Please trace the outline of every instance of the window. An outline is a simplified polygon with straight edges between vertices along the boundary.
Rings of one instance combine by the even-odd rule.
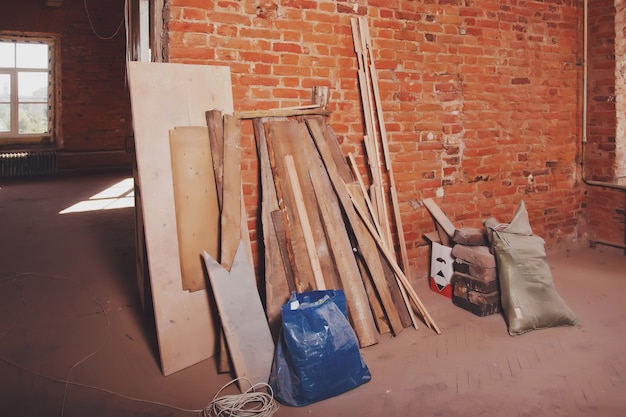
[[[0,144],[17,143],[34,143],[49,142],[53,136],[54,104],[54,39],[39,37],[8,37],[0,35]]]

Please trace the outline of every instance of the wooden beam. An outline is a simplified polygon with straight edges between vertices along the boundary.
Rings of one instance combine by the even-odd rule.
[[[329,110],[323,109],[319,107],[313,108],[301,108],[296,108],[275,109],[267,110],[262,110],[248,111],[236,112],[235,116],[241,119],[250,119],[272,117],[286,117],[310,115],[323,115],[327,116],[333,113]]]
[[[313,272],[317,290],[325,290],[326,286],[317,251],[306,208],[304,205],[304,199],[292,155],[285,155],[285,165],[294,197],[294,203],[300,219],[300,225],[303,231],[303,235],[307,251]]]
[[[448,237],[452,239],[456,230],[456,228],[453,224],[445,214],[434,201],[430,198],[422,199],[422,202],[434,219],[436,223],[442,227]]]
[[[354,206],[366,225],[370,233],[387,259],[400,281],[404,286],[411,299],[414,303],[428,327],[434,330],[439,334],[441,333],[439,329],[425,308],[419,297],[415,292],[406,276],[398,265],[393,254],[390,253],[382,239],[378,235],[374,227],[367,219],[367,215],[356,203]],[[351,199],[355,200],[350,191],[346,186],[346,190],[350,196]]]
[[[240,119],[230,115],[224,115],[223,180],[223,202],[221,214],[221,241],[220,264],[229,272],[241,238],[242,217],[241,178],[241,148],[240,144],[241,136],[241,128]]]

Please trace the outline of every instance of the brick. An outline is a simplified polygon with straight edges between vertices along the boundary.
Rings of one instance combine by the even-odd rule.
[[[483,268],[496,268],[496,263],[495,258],[487,246],[469,246],[456,244],[451,251],[453,256],[468,263],[479,266]]]
[[[488,304],[479,305],[473,304],[466,299],[457,297],[453,295],[452,300],[453,304],[463,309],[472,313],[477,316],[482,317],[492,315],[501,312],[501,307],[500,303]]]
[[[498,290],[498,284],[497,280],[486,281],[467,274],[455,271],[450,281],[454,291],[458,290],[465,293],[469,291],[477,292],[487,294]]]
[[[483,228],[457,228],[454,233],[452,240],[457,244],[469,246],[486,246],[489,244],[486,230]]]

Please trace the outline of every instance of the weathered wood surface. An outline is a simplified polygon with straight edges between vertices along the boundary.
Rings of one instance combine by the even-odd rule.
[[[238,247],[230,272],[226,270],[210,255],[204,251],[202,255],[205,262],[218,311],[221,324],[223,328],[236,377],[245,379],[253,385],[268,382],[274,353],[274,345],[257,288],[255,277],[242,242]],[[247,382],[242,382],[240,386],[243,390],[248,388]]]
[[[160,357],[163,375],[168,375],[211,357],[215,351],[215,331],[209,298],[205,290],[190,292],[183,289],[176,226],[169,144],[169,131],[177,126],[202,126],[206,124],[205,112],[209,109],[218,109],[228,112],[233,112],[232,92],[229,67],[164,63],[129,62],[128,71],[137,167],[138,186],[141,193],[142,214]]]

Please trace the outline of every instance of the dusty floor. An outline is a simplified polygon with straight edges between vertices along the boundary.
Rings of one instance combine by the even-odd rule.
[[[217,375],[212,358],[165,378],[160,372],[153,321],[141,310],[135,279],[134,225],[133,208],[59,215],[60,211],[123,179],[122,173],[40,181],[21,181],[0,185],[0,407],[0,414],[8,416],[192,416],[209,403],[220,387],[230,381],[230,375]],[[397,337],[382,336],[380,344],[361,350],[373,376],[371,382],[338,397],[299,409],[281,406],[274,416],[353,416],[366,417],[419,416],[626,416],[626,257],[621,250],[600,246],[549,255],[549,260],[557,290],[579,317],[577,326],[542,330],[511,338],[501,315],[480,318],[452,305],[450,300],[428,290],[425,280],[417,292],[442,331],[440,336],[422,326],[419,330],[407,329]],[[238,393],[233,386],[223,394]]]

